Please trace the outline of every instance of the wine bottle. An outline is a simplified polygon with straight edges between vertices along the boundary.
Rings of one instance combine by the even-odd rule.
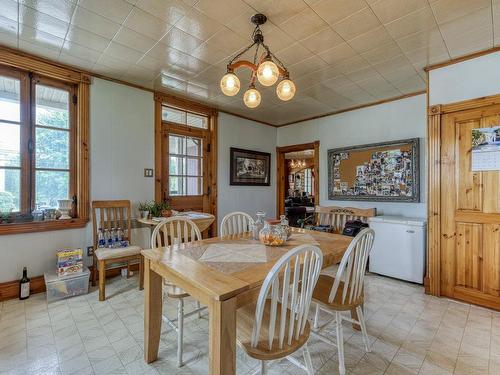
[[[23,276],[21,280],[20,281],[20,290],[19,299],[22,300],[29,298],[30,294],[30,280],[27,276],[27,269],[25,266],[23,269]]]

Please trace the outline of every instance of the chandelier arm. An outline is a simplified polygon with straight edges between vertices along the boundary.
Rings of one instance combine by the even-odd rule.
[[[230,68],[233,70],[235,70],[239,68],[244,67],[248,68],[252,71],[256,71],[257,70],[257,66],[251,62],[247,60],[239,60],[228,66]]]
[[[257,43],[255,42],[254,42],[248,46],[235,56],[230,61],[228,64],[228,66],[232,65],[234,61],[240,57],[249,50]]]
[[[262,43],[262,44],[266,50],[268,54],[272,59],[276,60],[276,61],[283,71],[288,72],[288,71],[285,66],[281,61],[275,54],[271,52],[269,48],[266,44]]]
[[[258,65],[256,64],[257,62],[257,58],[258,52],[260,45],[260,43],[258,43],[256,48],[253,61],[254,65]]]

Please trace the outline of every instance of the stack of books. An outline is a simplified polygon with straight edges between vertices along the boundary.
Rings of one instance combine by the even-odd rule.
[[[83,270],[83,249],[74,249],[72,250],[62,250],[57,252],[57,271],[58,277],[61,277],[77,273],[81,273]]]

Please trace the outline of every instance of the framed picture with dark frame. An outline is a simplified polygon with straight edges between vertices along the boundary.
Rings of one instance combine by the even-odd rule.
[[[419,147],[419,138],[401,140],[339,148],[328,150],[328,200],[337,200],[380,201],[401,202],[420,202]]]
[[[261,152],[230,147],[230,185],[251,186],[270,186],[271,153]]]

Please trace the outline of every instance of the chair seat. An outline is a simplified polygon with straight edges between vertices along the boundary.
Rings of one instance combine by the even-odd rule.
[[[141,247],[137,246],[127,246],[129,247],[117,248],[99,248],[94,252],[98,260],[110,260],[130,256],[140,255]]]
[[[191,296],[187,293],[181,288],[175,285],[168,282],[169,281],[164,281],[164,285],[165,285],[164,291],[167,295],[168,297],[173,298],[185,298]]]
[[[313,292],[313,301],[337,311],[345,311],[350,310],[362,304],[363,302],[363,292],[358,299],[348,302],[351,290],[352,289],[348,288],[345,301],[343,304],[342,299],[344,283],[342,280],[339,284],[336,295],[332,302],[328,301],[330,294],[335,278],[329,275],[320,274],[319,278],[315,288]]]
[[[278,321],[276,322],[274,338],[271,350],[269,348],[268,339],[270,311],[271,303],[267,299],[263,315],[259,341],[256,347],[251,347],[251,340],[254,322],[255,318],[256,302],[242,307],[237,310],[237,342],[248,355],[256,359],[263,360],[270,360],[283,358],[293,353],[303,346],[308,340],[310,333],[310,327],[309,322],[306,322],[306,326],[302,335],[296,340],[294,339],[288,346],[287,336],[288,338],[289,316],[290,310],[288,309],[287,313],[285,333],[285,339],[283,343],[283,347],[279,349],[278,342],[280,325],[279,320],[281,316],[281,304],[277,303],[277,313]]]

